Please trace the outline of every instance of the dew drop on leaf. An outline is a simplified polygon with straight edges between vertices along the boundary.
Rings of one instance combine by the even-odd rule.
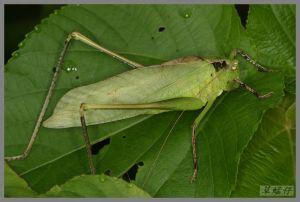
[[[76,64],[75,62],[71,60],[67,60],[67,62],[66,60],[62,69],[67,72],[69,73],[73,72],[77,72],[78,70],[77,66],[76,68]]]
[[[180,16],[181,16],[186,19],[190,18],[192,14],[192,9],[185,9],[179,12]]]
[[[77,67],[73,67],[69,66],[62,69],[66,70],[68,72],[77,72],[78,71]]]
[[[183,16],[186,18],[189,18],[190,16],[191,15],[187,13]]]

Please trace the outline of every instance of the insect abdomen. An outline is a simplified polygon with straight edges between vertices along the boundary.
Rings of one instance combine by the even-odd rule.
[[[81,126],[79,115],[79,107],[81,103],[102,104],[133,104],[158,102],[183,97],[196,97],[197,92],[211,79],[211,74],[215,71],[212,65],[203,61],[199,61],[191,63],[165,66],[151,66],[128,71],[110,78],[93,84],[76,88],[66,93],[59,101],[51,117],[44,122],[44,126],[52,128],[77,127]],[[149,109],[141,110],[134,110],[90,110],[85,112],[87,125],[97,124],[109,122],[137,116],[143,114],[154,114],[166,111],[157,109],[152,111]],[[201,100],[204,104],[206,100]]]

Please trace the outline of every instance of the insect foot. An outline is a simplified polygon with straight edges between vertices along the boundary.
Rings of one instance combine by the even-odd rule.
[[[260,99],[265,99],[270,97],[275,93],[273,92],[269,92],[269,93],[262,95],[260,95],[256,96]]]
[[[3,158],[7,161],[20,160],[26,159],[25,158],[27,157],[28,153],[23,153],[23,154],[16,156],[11,157],[7,157]]]

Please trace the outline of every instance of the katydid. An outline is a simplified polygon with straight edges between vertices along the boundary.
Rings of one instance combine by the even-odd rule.
[[[9,157],[5,157],[5,160],[14,160],[23,159],[27,157],[33,145],[44,117],[49,102],[54,90],[67,50],[72,39],[78,40],[129,65],[134,69],[120,74],[99,82],[85,86],[78,87],[69,91],[60,99],[55,108],[51,117],[43,122],[43,126],[49,128],[58,128],[81,127],[87,150],[90,170],[93,175],[96,171],[92,159],[91,147],[88,133],[87,126],[115,121],[145,114],[157,114],[169,111],[174,111],[197,110],[204,108],[192,124],[192,150],[194,169],[191,180],[192,182],[196,179],[198,167],[196,147],[196,135],[195,131],[218,96],[224,91],[230,91],[240,86],[251,92],[259,99],[266,98],[272,95],[272,92],[262,95],[250,87],[239,80],[239,73],[238,62],[236,58],[238,54],[255,66],[259,71],[266,72],[273,71],[264,67],[257,63],[241,50],[235,49],[232,51],[228,59],[202,58],[193,56],[178,58],[161,64],[146,67],[121,56],[99,45],[83,35],[77,32],[72,32],[67,38],[57,63],[51,84],[43,106],[40,113],[28,146],[21,155]]]

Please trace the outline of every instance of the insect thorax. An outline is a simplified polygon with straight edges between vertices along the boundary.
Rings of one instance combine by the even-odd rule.
[[[234,78],[235,79],[239,78],[239,71],[238,66],[236,62],[237,61],[232,61],[232,63],[228,66],[217,72],[218,75],[219,73],[219,78],[221,85],[222,86],[224,91],[229,91],[234,89],[238,87],[238,85],[234,82]]]

